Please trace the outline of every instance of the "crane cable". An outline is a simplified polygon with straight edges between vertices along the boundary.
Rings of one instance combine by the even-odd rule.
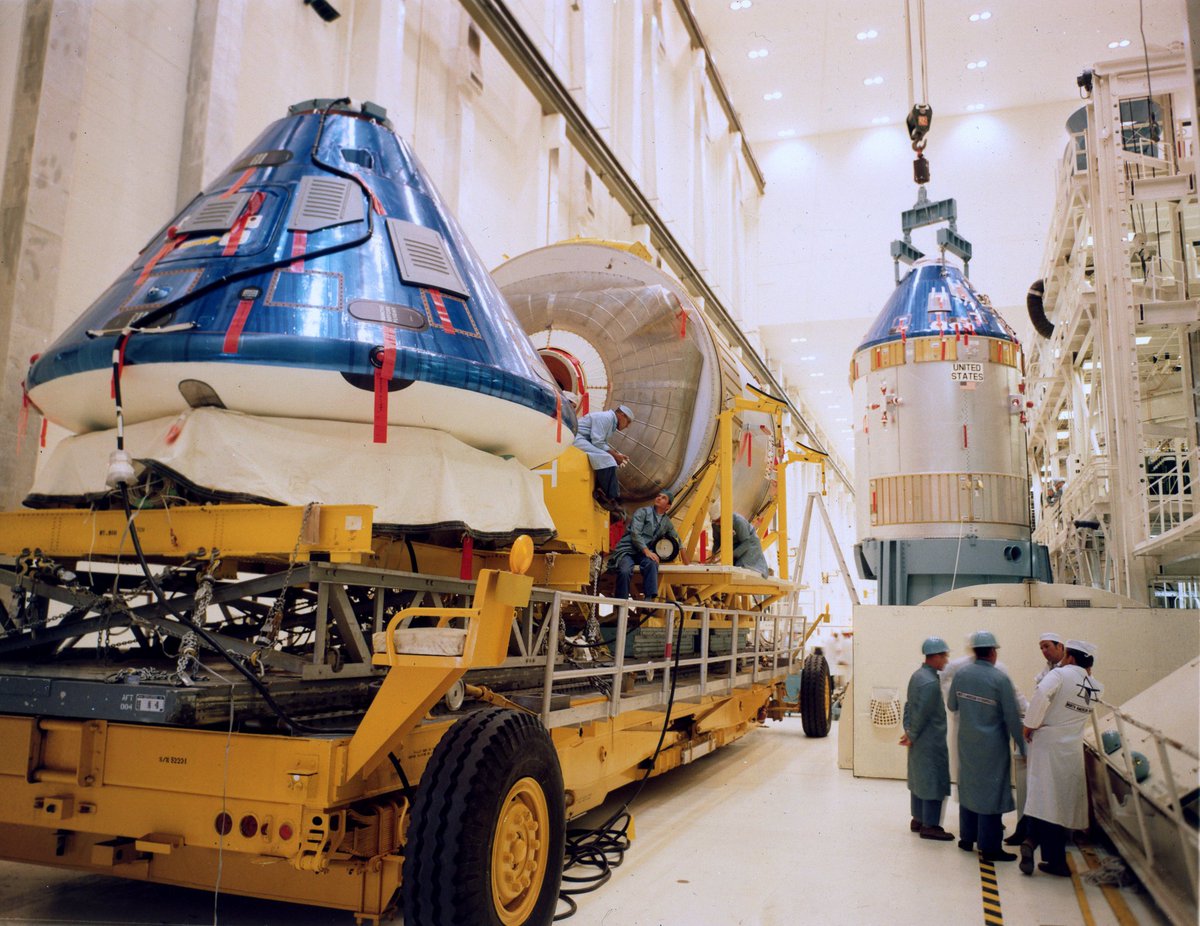
[[[913,149],[917,155],[914,165],[914,182],[922,186],[929,181],[929,165],[923,154],[932,117],[932,109],[929,103],[925,9],[925,0],[915,0],[921,79],[921,92],[920,101],[915,100],[912,25],[912,0],[905,0],[905,24],[908,98],[909,110],[906,121]]]

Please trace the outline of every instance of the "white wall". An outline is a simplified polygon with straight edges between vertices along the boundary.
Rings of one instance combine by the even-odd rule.
[[[10,119],[8,114],[12,113],[14,91],[17,83],[24,13],[23,5],[19,3],[0,3],[0,153],[7,161],[7,152],[10,133]],[[4,165],[0,165],[0,184],[4,181]]]
[[[76,319],[135,258],[150,238],[173,214],[177,190],[193,13],[192,2],[160,3],[149,0],[121,0],[95,4],[87,47],[87,68],[64,237],[63,262],[54,313],[54,330],[59,331]]]
[[[768,182],[760,219],[759,321],[763,326],[838,319],[843,326],[867,328],[894,288],[889,242],[901,237],[900,213],[914,205],[917,189],[911,178],[912,151],[905,130],[897,125],[863,131],[783,141],[758,147],[758,155]],[[970,277],[1015,324],[1021,323],[1026,288],[1038,274],[1054,196],[1054,172],[1066,141],[1064,121],[1077,104],[1060,102],[1031,108],[937,119],[925,154],[931,163],[930,199],[955,198],[959,212],[958,231],[975,246]],[[937,252],[932,228],[914,232],[914,243],[931,255]]]
[[[966,653],[966,635],[981,629],[992,630],[1000,644],[999,660],[1005,664],[1016,687],[1028,697],[1032,692],[1032,678],[1044,666],[1037,643],[1041,633],[1054,630],[1066,639],[1085,639],[1098,645],[1093,675],[1104,684],[1103,700],[1119,705],[1200,654],[1200,630],[1195,611],[1132,609],[891,607],[860,607],[854,613],[853,694],[854,774],[860,777],[905,778],[906,753],[898,744],[902,729],[872,727],[869,704],[873,688],[896,688],[903,703],[909,678],[923,660],[919,647],[926,636],[939,635],[953,648],[952,657]]]

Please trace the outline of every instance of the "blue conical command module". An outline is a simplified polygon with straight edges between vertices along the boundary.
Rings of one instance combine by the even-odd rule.
[[[958,266],[932,258],[919,261],[895,289],[855,352],[884,343],[922,337],[963,336],[987,337],[1016,342],[1013,333],[993,308],[979,296]]]
[[[291,107],[288,116],[269,126],[223,175],[166,225],[108,290],[32,365],[26,381],[30,399],[48,419],[77,433],[114,427],[116,419],[111,379],[118,366],[125,423],[163,418],[195,406],[217,406],[257,416],[419,427],[445,431],[472,446],[534,465],[555,457],[571,440],[575,416],[472,248],[407,145],[393,133],[382,109],[369,103],[355,109],[348,101],[314,100]]]

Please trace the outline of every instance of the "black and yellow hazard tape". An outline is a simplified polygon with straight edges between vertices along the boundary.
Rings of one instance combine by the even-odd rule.
[[[989,926],[1003,926],[1003,917],[998,883],[994,863],[987,861],[980,854],[979,863],[983,922]]]

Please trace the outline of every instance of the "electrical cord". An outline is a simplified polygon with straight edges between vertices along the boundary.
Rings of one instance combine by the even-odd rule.
[[[290,254],[282,258],[228,273],[179,296],[174,299],[148,311],[123,329],[114,346],[114,356],[118,355],[124,342],[136,331],[149,328],[153,322],[172,314],[184,305],[215,290],[259,274],[291,265],[296,259]],[[342,170],[319,159],[316,153],[323,136],[325,121],[334,106],[350,102],[349,98],[341,98],[330,103],[322,112],[315,141],[310,153],[314,163],[324,170],[352,181],[358,185],[368,200],[365,211],[367,228],[364,234],[352,240],[329,245],[306,253],[304,257],[308,261],[355,248],[367,243],[374,235],[374,211],[371,204],[372,192],[361,178],[350,172]]]
[[[622,864],[625,852],[632,846],[628,831],[632,818],[629,808],[639,796],[646,782],[652,773],[663,746],[670,723],[681,659],[684,616],[683,607],[677,602],[672,602],[679,614],[675,638],[674,666],[662,728],[653,755],[644,762],[644,773],[635,786],[634,793],[611,815],[602,823],[591,829],[578,828],[567,831],[562,882],[581,886],[560,888],[559,901],[568,905],[566,910],[553,916],[555,922],[569,918],[579,909],[574,897],[597,890],[611,879],[613,870]],[[573,868],[594,869],[590,872],[572,875],[566,873]]]
[[[157,600],[175,619],[197,633],[208,646],[228,661],[233,668],[246,678],[267,705],[291,733],[303,735],[352,735],[355,731],[351,729],[329,729],[307,725],[290,717],[272,696],[268,688],[248,666],[232,652],[223,647],[219,640],[198,622],[193,620],[177,609],[165,595],[152,573],[133,522],[133,513],[129,502],[127,484],[121,483],[120,488],[123,507],[136,556],[144,574]]]

